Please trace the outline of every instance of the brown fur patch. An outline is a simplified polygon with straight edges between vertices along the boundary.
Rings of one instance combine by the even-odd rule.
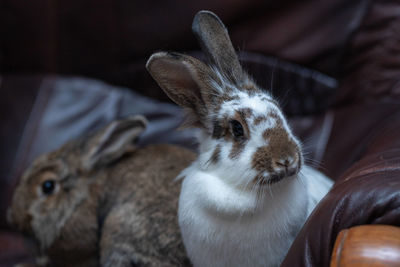
[[[246,143],[247,142],[243,140],[241,141],[233,141],[233,145],[229,155],[230,158],[233,159],[237,158],[241,153],[244,149]]]
[[[229,136],[230,136],[228,132],[229,130],[229,120],[227,116],[225,116],[220,120],[215,120],[212,122],[213,126],[212,133],[213,131],[212,136],[214,139],[225,138],[225,140],[229,140]]]
[[[256,126],[267,120],[267,117],[265,116],[256,116],[253,121],[253,124]]]
[[[281,120],[278,114],[274,112],[270,112],[269,114],[268,112],[268,117],[269,117],[273,118],[277,120],[277,123],[278,121],[280,125],[281,124]]]
[[[268,118],[274,118],[276,121],[277,126],[281,126],[282,124],[281,120],[278,114],[274,112],[269,112],[267,116],[262,115],[254,117],[253,124],[256,126],[268,120]]]
[[[272,157],[269,156],[270,153],[269,148],[268,146],[266,146],[258,148],[254,155],[253,154],[252,166],[254,169],[261,172],[266,170],[271,172],[273,171],[272,164]]]
[[[217,145],[217,146],[213,152],[212,156],[210,157],[209,162],[213,163],[214,164],[218,163],[218,162],[220,159],[221,148],[220,145]]]
[[[213,131],[212,136],[214,139],[218,139],[222,137],[224,135],[225,131],[224,127],[221,125],[220,124],[218,121],[214,121],[213,124]]]
[[[243,108],[237,111],[242,118],[243,119],[245,120],[246,119],[252,116],[253,113],[252,109],[248,108]]]
[[[227,93],[225,93],[220,99],[221,102],[227,102],[235,100],[239,100],[239,97],[236,95],[231,95]]]
[[[231,101],[235,100],[239,100],[239,97],[235,95],[231,95],[229,92],[225,92],[222,96],[218,98],[218,104],[220,104],[219,109],[222,104],[222,103]]]
[[[239,97],[235,95],[231,95],[230,92],[231,91],[227,91],[219,97],[216,98],[217,103],[215,105],[213,109],[214,112],[218,114],[221,108],[223,103],[235,100],[239,100]]]
[[[266,129],[263,133],[263,138],[268,141],[268,145],[260,148],[257,151],[254,155],[252,164],[253,168],[259,171],[266,170],[272,170],[277,167],[276,162],[284,158],[291,157],[298,158],[299,149],[297,145],[294,141],[290,139],[287,132],[281,126],[276,128]]]
[[[271,137],[274,133],[274,129],[266,129],[263,133],[262,135],[264,140],[268,140],[269,142],[270,135]]]

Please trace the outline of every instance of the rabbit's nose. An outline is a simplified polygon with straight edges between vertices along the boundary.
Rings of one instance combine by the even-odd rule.
[[[299,168],[299,158],[296,156],[289,156],[277,160],[273,163],[275,163],[275,169],[276,169],[283,172],[288,176],[290,176],[296,174]]]

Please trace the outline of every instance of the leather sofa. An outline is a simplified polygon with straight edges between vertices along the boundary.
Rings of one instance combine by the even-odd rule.
[[[145,114],[150,120],[151,129],[141,140],[141,144],[164,142],[185,146],[194,149],[193,130],[174,132],[182,118],[181,110],[171,103],[147,74],[144,65],[149,55],[158,50],[182,51],[201,57],[194,37],[190,32],[191,21],[198,10],[207,9],[217,13],[228,27],[234,44],[241,52],[240,57],[246,68],[263,87],[271,91],[283,104],[292,126],[303,142],[308,163],[317,167],[334,180],[336,184],[314,211],[293,244],[282,266],[329,266],[338,234],[360,225],[383,225],[400,226],[400,5],[397,1],[372,0],[244,1],[163,1],[158,3],[142,1],[44,1],[3,0],[0,11],[0,123],[0,266],[11,266],[17,262],[32,262],[35,247],[32,242],[9,228],[5,221],[5,211],[16,183],[23,170],[35,156],[59,146],[65,141],[93,130],[116,118],[136,113]]]

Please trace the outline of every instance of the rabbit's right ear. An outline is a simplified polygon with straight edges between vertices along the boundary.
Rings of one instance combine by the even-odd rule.
[[[173,101],[179,105],[190,110],[198,121],[193,123],[199,123],[204,125],[205,118],[209,111],[211,109],[217,105],[217,98],[220,93],[218,89],[222,86],[217,84],[222,82],[211,69],[202,62],[190,56],[177,53],[158,52],[151,56],[146,65],[148,71],[158,84]]]
[[[140,115],[134,116],[114,121],[109,124],[93,136],[89,138],[85,146],[82,157],[81,166],[84,170],[89,171],[93,170],[94,168],[106,165],[116,160],[125,154],[132,151],[135,147],[135,143],[142,132],[146,129],[147,121],[144,117]]]
[[[247,76],[241,66],[237,55],[233,46],[227,30],[225,26],[215,13],[204,10],[196,13],[192,26],[192,30],[199,42],[203,50],[208,56],[212,62],[219,70],[222,73],[234,84],[239,84],[246,80]]]

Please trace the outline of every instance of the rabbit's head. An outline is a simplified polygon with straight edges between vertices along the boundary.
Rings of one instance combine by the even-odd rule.
[[[146,119],[140,115],[112,122],[100,131],[88,137],[67,143],[57,150],[43,155],[36,159],[24,173],[14,193],[11,206],[8,211],[8,222],[20,230],[34,236],[39,242],[42,248],[48,248],[58,236],[63,227],[79,205],[92,197],[90,185],[104,168],[134,148],[134,142],[146,126]],[[89,210],[85,216],[91,216]]]
[[[202,128],[200,139],[200,154],[198,160],[202,169],[214,173],[239,186],[270,185],[287,177],[295,176],[299,171],[303,161],[299,142],[292,133],[279,105],[268,92],[260,88],[242,68],[231,42],[226,28],[216,15],[208,11],[201,11],[195,16],[192,29],[211,62],[207,65],[201,61],[190,56],[177,53],[159,52],[152,55],[147,63],[147,68],[152,76],[170,98],[189,112],[189,122],[194,126]]]

